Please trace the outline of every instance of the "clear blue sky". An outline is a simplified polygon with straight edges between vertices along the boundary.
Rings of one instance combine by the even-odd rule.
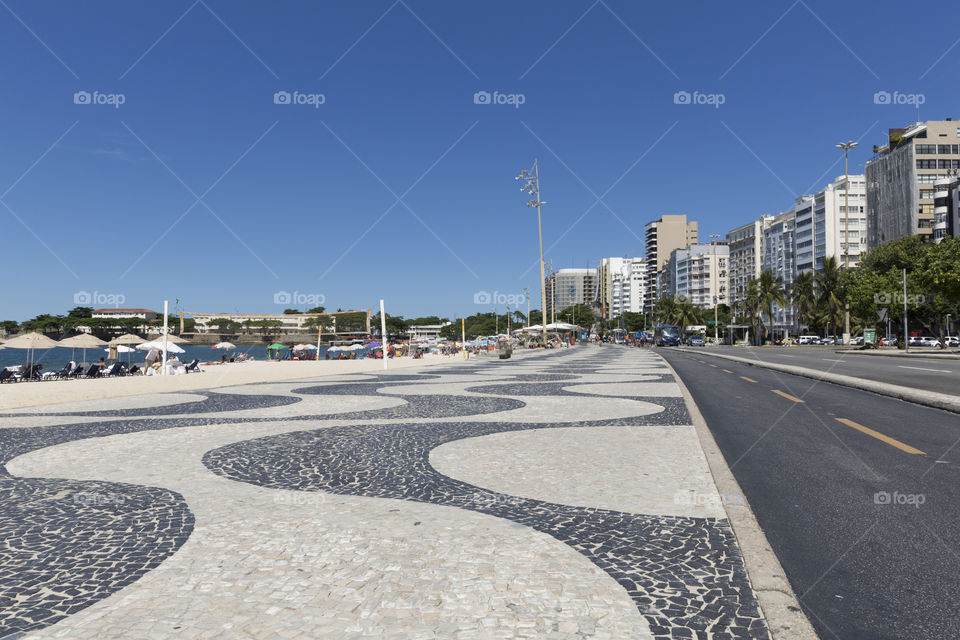
[[[539,307],[535,214],[512,179],[519,170],[541,160],[546,257],[557,267],[583,266],[603,256],[643,254],[642,225],[664,213],[684,213],[700,222],[702,239],[767,213],[790,209],[794,196],[822,186],[842,170],[834,143],[863,137],[850,166],[857,172],[888,129],[918,120],[914,104],[874,104],[875,91],[924,94],[919,120],[960,116],[958,5],[940,2],[749,1],[740,3],[534,2],[458,3],[416,0],[346,3],[191,0],[143,3],[4,0],[0,10],[3,97],[0,226],[4,263],[0,318],[22,320],[42,312],[65,313],[79,291],[124,295],[125,306],[160,308],[164,297],[190,311],[280,312],[274,293],[322,294],[328,308],[368,308],[384,297],[390,314],[451,316],[488,309],[473,304],[478,290],[514,294],[529,286]],[[323,105],[274,104],[276,91],[324,94]],[[477,91],[523,94],[522,106],[473,103]],[[723,94],[723,105],[674,104],[677,91]],[[74,104],[77,91],[122,94],[124,104]]]

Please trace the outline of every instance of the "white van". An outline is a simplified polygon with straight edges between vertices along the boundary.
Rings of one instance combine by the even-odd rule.
[[[821,344],[821,340],[818,336],[812,335],[802,335],[798,337],[798,345],[817,345]]]

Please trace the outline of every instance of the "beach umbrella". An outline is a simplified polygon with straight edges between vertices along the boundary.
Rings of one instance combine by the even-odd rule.
[[[114,345],[118,353],[131,353],[137,350],[134,348],[123,345]],[[111,349],[108,347],[105,351],[109,351]]]
[[[82,333],[60,341],[59,346],[70,347],[73,349],[78,348],[82,348],[83,352],[83,361],[86,361],[85,354],[87,348],[96,348],[107,344],[108,343],[90,334]],[[73,352],[70,357],[73,359]]]
[[[295,348],[299,350],[315,350],[317,349],[316,345],[310,344],[304,344],[300,345],[297,345]]]
[[[109,344],[124,345],[136,345],[144,342],[144,338],[134,334],[128,333],[112,339],[110,340]]]
[[[366,343],[365,348],[373,348],[380,347],[382,343],[375,342],[371,342],[367,344]]]
[[[348,351],[353,351],[360,350],[365,348],[362,344],[358,344],[354,343],[344,349]]]
[[[212,346],[213,349],[234,349],[237,347],[233,343],[227,342],[220,342]]]
[[[3,345],[8,348],[15,348],[28,349],[28,364],[33,364],[33,351],[38,348],[43,349],[47,349],[59,346],[58,342],[42,334],[35,332],[32,332],[20,335],[6,341]]]
[[[136,346],[136,350],[147,351],[151,349],[157,349],[158,351],[162,351],[164,347],[163,341],[158,340],[157,341],[145,342]],[[166,344],[166,349],[168,353],[183,353],[186,351],[177,345],[168,341]]]

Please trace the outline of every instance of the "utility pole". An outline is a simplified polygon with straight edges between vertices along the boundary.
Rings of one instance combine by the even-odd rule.
[[[528,287],[524,287],[523,291],[524,291],[527,303],[527,308],[526,325],[529,327],[531,323],[530,318],[530,295]]]
[[[844,156],[845,178],[845,187],[844,192],[845,196],[844,215],[844,269],[849,270],[849,248],[850,244],[849,229],[849,193],[850,187],[848,165],[848,152],[859,145],[853,141],[848,141],[845,143],[838,143],[835,147],[843,151]],[[849,344],[850,338],[850,318],[849,301],[845,300],[844,334],[843,339],[844,344]]]
[[[903,310],[904,314],[903,321],[904,337],[905,353],[909,353],[908,321],[907,310],[907,279],[906,268],[903,268]]]
[[[542,312],[543,319],[541,332],[543,344],[546,345],[547,340],[546,329],[546,295],[545,270],[543,256],[542,227],[542,215],[541,208],[546,202],[540,200],[540,191],[538,159],[534,159],[532,170],[522,170],[515,180],[523,182],[522,191],[533,197],[526,203],[528,207],[536,207],[538,218],[539,255],[540,269]]]

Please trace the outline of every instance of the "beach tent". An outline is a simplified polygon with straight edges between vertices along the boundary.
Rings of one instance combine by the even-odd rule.
[[[47,349],[59,346],[58,342],[42,334],[35,332],[20,335],[5,342],[3,347],[10,348],[15,348],[28,349],[28,364],[33,364],[33,351],[38,348],[43,349]]]
[[[60,341],[59,346],[75,348],[82,348],[83,352],[83,360],[85,364],[86,358],[85,353],[87,348],[97,348],[108,344],[107,342],[96,337],[90,334],[82,333]],[[70,357],[73,359],[73,352]]]

